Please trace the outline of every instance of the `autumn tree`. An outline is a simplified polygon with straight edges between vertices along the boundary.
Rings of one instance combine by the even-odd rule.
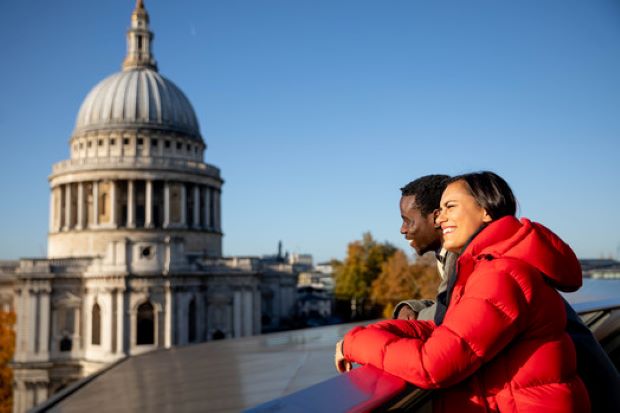
[[[387,242],[381,243],[374,240],[371,234],[368,232],[363,234],[362,240],[358,240],[351,242],[348,246],[347,255],[343,263],[336,263],[334,270],[335,282],[335,293],[338,297],[348,299],[363,299],[369,297],[372,283],[378,277],[381,272],[382,265],[394,254],[396,248]]]
[[[370,296],[372,300],[383,306],[383,315],[387,318],[391,317],[395,304],[402,300],[424,298],[433,298],[436,296],[439,279],[436,266],[433,258],[428,258],[424,257],[420,258],[413,263],[410,263],[405,253],[401,250],[397,250],[387,261],[382,264],[380,275],[372,284],[371,292]]]
[[[9,364],[13,356],[15,341],[15,334],[13,328],[15,321],[15,313],[11,312],[6,312],[0,311],[0,413],[10,413],[12,410],[12,402],[13,374]]]

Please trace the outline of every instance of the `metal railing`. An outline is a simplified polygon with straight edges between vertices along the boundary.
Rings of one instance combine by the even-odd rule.
[[[432,391],[420,389],[402,379],[371,366],[366,365],[284,397],[264,403],[245,411],[254,413],[301,412],[365,412],[388,411],[415,411],[427,403],[432,398]],[[590,299],[570,304],[580,316],[594,312],[609,312],[620,309],[620,296],[614,296],[601,299],[594,298]]]

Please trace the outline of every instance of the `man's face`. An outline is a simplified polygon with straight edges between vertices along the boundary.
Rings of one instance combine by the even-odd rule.
[[[400,233],[404,235],[419,256],[427,252],[432,251],[437,251],[441,246],[441,234],[440,229],[436,228],[434,220],[434,214],[430,213],[424,217],[416,203],[414,195],[402,196],[400,202],[400,207],[402,222]]]

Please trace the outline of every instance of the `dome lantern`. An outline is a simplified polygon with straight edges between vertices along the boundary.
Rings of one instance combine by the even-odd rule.
[[[153,38],[153,34],[149,29],[149,17],[142,0],[138,0],[131,17],[131,26],[127,33],[127,55],[123,63],[123,70],[129,70],[137,68],[149,68],[157,71],[157,64],[151,53],[151,45]]]
[[[131,16],[131,25],[127,33],[127,54],[123,64],[123,70],[104,79],[91,90],[83,102],[78,113],[73,138],[78,138],[85,133],[109,130],[145,129],[156,130],[166,133],[180,133],[192,141],[204,144],[195,112],[189,100],[177,86],[158,72],[157,64],[151,52],[153,34],[149,29],[149,17],[142,0],[138,0]]]

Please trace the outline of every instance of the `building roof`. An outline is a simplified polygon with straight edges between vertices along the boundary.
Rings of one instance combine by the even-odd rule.
[[[94,411],[103,412],[181,411],[186,412],[236,412],[281,397],[323,381],[337,374],[333,365],[334,344],[356,324],[337,325],[211,342],[156,351],[126,359],[99,374],[86,378],[56,395],[33,411],[61,412],[65,413]],[[582,288],[576,292],[562,294],[579,313],[594,311],[601,306],[617,305],[620,280],[596,280],[586,279]]]
[[[157,351],[127,358],[100,374],[82,381],[60,393],[35,410],[66,413],[95,411],[100,412],[141,412],[146,411],[169,412],[235,412],[296,391],[337,375],[333,362],[334,343],[352,328],[353,323],[211,342]]]
[[[172,82],[151,68],[141,67],[126,70],[116,73],[104,79],[90,91],[82,104],[77,117],[74,134],[97,130],[136,128],[152,128],[181,133],[201,141],[199,125],[192,105],[180,89]]]

